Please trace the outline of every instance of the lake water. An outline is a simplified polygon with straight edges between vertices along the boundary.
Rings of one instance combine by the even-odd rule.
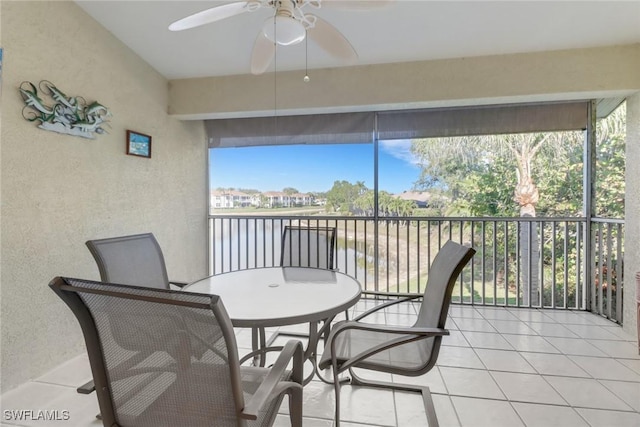
[[[213,237],[214,237],[213,258],[214,274],[248,268],[276,266],[280,265],[282,238],[284,227],[290,224],[289,220],[272,219],[216,218],[214,222]],[[365,275],[365,267],[371,270],[373,266],[373,256],[367,255],[363,244],[356,248],[353,241],[346,242],[344,236],[338,235],[336,257],[338,270],[359,279],[364,287],[365,283],[373,283],[373,274]]]

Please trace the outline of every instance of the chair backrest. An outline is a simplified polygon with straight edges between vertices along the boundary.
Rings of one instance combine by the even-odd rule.
[[[116,283],[164,289],[169,289],[169,281],[161,248],[152,233],[142,234],[86,241],[87,246],[94,257],[99,269],[101,281],[111,283]]]
[[[244,402],[236,343],[232,325],[221,301],[217,296],[105,283],[57,277],[48,285],[71,309],[79,321],[86,343],[100,408],[104,425],[152,427],[159,426],[239,426],[238,415],[244,407]],[[120,345],[124,337],[128,348]]]
[[[334,269],[334,255],[336,244],[336,231],[335,227],[316,227],[294,226],[286,226],[283,234],[281,256],[281,266],[312,267],[327,269]]]
[[[415,326],[422,327],[445,328],[452,292],[456,282],[465,266],[471,259],[475,253],[474,249],[456,243],[448,240],[439,251],[431,264],[422,303]],[[436,361],[442,337],[420,341],[423,348],[422,354],[425,364],[424,372],[430,369]]]

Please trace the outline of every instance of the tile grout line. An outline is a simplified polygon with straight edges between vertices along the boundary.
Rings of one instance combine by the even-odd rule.
[[[575,406],[567,403],[567,405],[563,405],[555,403],[547,403],[533,402],[524,400],[510,399],[507,398],[503,399],[499,399],[487,397],[475,396],[471,396],[456,394],[446,394],[435,392],[431,393],[441,396],[446,396],[463,398],[470,399],[475,399],[499,402],[509,402],[526,404],[544,406],[551,406],[563,408],[584,409],[604,411],[626,413],[639,413],[633,409],[626,410],[614,409],[609,409],[597,408],[586,406]],[[554,389],[556,392],[558,391]],[[560,393],[558,393],[561,397]]]

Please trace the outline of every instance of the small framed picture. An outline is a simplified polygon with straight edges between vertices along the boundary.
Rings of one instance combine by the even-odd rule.
[[[129,130],[127,130],[126,137],[127,154],[142,157],[151,158],[151,149],[152,137],[144,134]]]

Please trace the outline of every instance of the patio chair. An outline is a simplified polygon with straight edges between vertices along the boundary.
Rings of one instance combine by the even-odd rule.
[[[86,241],[86,244],[97,264],[100,273],[101,281],[106,282],[132,285],[164,289],[170,289],[170,284],[181,288],[189,283],[183,282],[170,281],[168,277],[164,257],[160,246],[152,233],[141,234]]]
[[[280,266],[312,267],[335,270],[334,261],[334,255],[336,244],[336,227],[317,227],[291,226],[287,225],[284,230],[283,235]]]
[[[104,426],[168,427],[183,426],[269,426],[273,424],[284,396],[288,395],[290,418],[292,426],[302,426],[302,399],[303,351],[300,341],[287,342],[272,368],[244,367],[239,364],[234,329],[219,296],[56,277],[49,285],[69,307],[79,321],[86,344]],[[286,370],[291,361],[293,370]]]
[[[169,281],[162,251],[157,241],[152,233],[132,235],[86,241],[86,245],[96,261],[102,282],[125,284],[162,289],[169,289],[171,284],[181,288],[189,283]],[[95,390],[93,380],[77,388],[78,393],[89,394]]]
[[[287,225],[284,229],[282,240],[280,266],[285,267],[308,267],[335,270],[334,257],[336,245],[336,227],[310,226],[295,226]],[[265,345],[265,328],[253,328],[252,333],[254,351],[258,348],[271,347],[274,341],[280,336],[285,336],[303,338],[309,338],[312,332],[275,331]],[[325,321],[319,333],[328,336],[328,327],[333,318]],[[348,311],[345,311],[345,315],[348,320]],[[309,327],[318,327],[314,324]]]
[[[320,369],[332,368],[336,402],[335,413],[336,426],[339,426],[340,408],[340,374],[348,370],[352,377],[341,382],[349,381],[353,385],[368,386],[396,390],[421,392],[430,427],[438,425],[434,407],[428,387],[365,380],[355,374],[353,368],[390,373],[395,375],[416,376],[423,375],[435,365],[438,355],[442,337],[449,334],[448,330],[444,330],[453,287],[462,270],[475,253],[474,249],[449,241],[439,251],[431,265],[424,294],[391,301],[377,306],[358,316],[351,321],[338,322],[332,328],[319,364]],[[417,298],[423,298],[415,325],[409,327],[381,325],[360,322],[371,314],[390,306]]]

